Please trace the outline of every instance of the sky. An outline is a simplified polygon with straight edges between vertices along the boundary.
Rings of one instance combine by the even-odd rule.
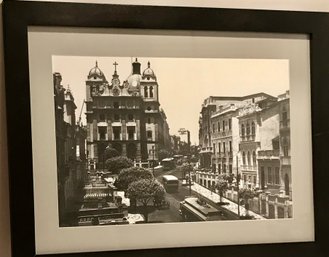
[[[263,92],[275,96],[283,93],[289,89],[289,61],[278,59],[231,59],[209,58],[158,58],[138,57],[138,60],[141,64],[141,72],[147,68],[147,62],[150,61],[151,67],[157,77],[157,81],[159,86],[159,97],[160,105],[166,113],[171,135],[178,135],[179,128],[185,128],[191,132],[191,144],[198,144],[198,133],[199,127],[198,122],[203,101],[210,96],[243,96],[251,94]],[[52,56],[53,72],[59,72],[62,76],[62,84],[66,89],[69,85],[77,106],[76,115],[78,119],[86,93],[86,88],[85,84],[89,71],[94,67],[96,62],[105,75],[106,79],[110,82],[114,71],[114,62],[118,63],[117,70],[121,83],[131,74],[131,62],[137,57],[106,57]],[[81,117],[83,124],[86,124],[85,115],[85,111],[83,108]]]

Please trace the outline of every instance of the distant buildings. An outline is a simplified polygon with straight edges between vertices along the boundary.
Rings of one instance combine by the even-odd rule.
[[[108,81],[96,62],[96,65],[89,72],[86,83],[87,144],[89,168],[92,170],[103,166],[104,160],[103,155],[105,148],[109,145],[117,150],[120,154],[138,162],[152,162],[158,160],[158,152],[162,149],[170,149],[171,143],[169,133],[169,128],[164,111],[160,108],[159,97],[159,85],[155,74],[148,61],[147,68],[141,73],[141,65],[137,59],[132,64],[132,72],[125,81],[121,82],[117,70],[117,62],[114,63],[115,66],[111,81]]]
[[[200,163],[203,170],[199,171],[197,175],[198,182],[209,188],[215,184],[217,176],[222,173],[240,175],[240,186],[248,188],[260,189],[269,194],[274,195],[286,196],[291,199],[291,178],[290,155],[289,96],[289,90],[285,94],[275,97],[262,93],[250,95],[243,97],[210,97],[205,100],[202,106],[199,123],[200,127],[199,131],[200,153]]]

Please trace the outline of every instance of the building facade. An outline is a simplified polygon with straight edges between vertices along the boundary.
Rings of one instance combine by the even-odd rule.
[[[257,145],[252,142],[255,138],[256,122],[252,123],[250,114],[251,106],[256,106],[258,102],[268,99],[275,100],[276,98],[264,93],[249,95],[242,97],[210,97],[204,100],[200,114],[199,125],[200,161],[200,166],[206,170],[202,171],[199,176],[204,185],[213,185],[216,180],[217,174],[228,174],[232,173],[236,175],[237,173],[242,174],[242,183],[247,184],[248,179],[256,185],[257,173],[256,156]],[[246,134],[242,136],[242,132],[247,134],[246,124],[248,124],[248,138]],[[250,164],[247,165],[249,151]],[[250,136],[253,131],[254,136]]]
[[[117,70],[117,62],[114,63],[115,68],[110,82],[108,82],[105,76],[96,63],[95,67],[90,70],[87,77],[86,86],[87,144],[89,165],[90,169],[95,169],[105,165],[103,155],[105,148],[109,145],[117,150],[120,155],[126,156],[135,161],[152,161],[158,159],[158,153],[159,149],[170,148],[170,143],[169,128],[164,111],[160,108],[159,97],[159,87],[155,73],[151,68],[149,61],[146,68],[141,74],[141,65],[137,59],[132,64],[132,72],[125,81],[121,82]]]
[[[202,107],[200,122],[200,142],[201,154],[211,155],[210,162],[197,172],[196,179],[198,183],[208,188],[213,189],[219,174],[240,174],[240,188],[248,188],[254,190],[258,193],[258,199],[252,199],[250,203],[252,210],[269,218],[283,218],[292,217],[292,200],[290,150],[290,123],[289,90],[276,98],[263,93],[251,95],[239,98],[233,97],[224,104],[220,101],[220,97],[206,99],[204,104],[208,102],[208,108]],[[235,202],[238,193],[231,190],[226,196]],[[200,164],[206,164],[201,158]]]
[[[54,91],[55,123],[56,131],[56,142],[57,164],[58,197],[59,205],[59,218],[60,226],[70,225],[72,221],[72,217],[79,207],[77,203],[80,201],[83,196],[83,187],[86,177],[86,156],[85,152],[86,132],[85,128],[80,124],[76,122],[75,112],[76,108],[73,95],[69,87],[66,90],[61,83],[62,79],[61,73],[53,73]]]
[[[279,107],[280,127],[279,133],[280,137],[280,165],[281,174],[280,172],[281,178],[281,190],[284,191],[285,195],[289,196],[290,201],[292,198],[292,191],[291,162],[291,158],[290,154],[291,150],[290,131],[290,104],[289,106],[290,101],[289,90],[286,93],[279,96],[280,103]]]

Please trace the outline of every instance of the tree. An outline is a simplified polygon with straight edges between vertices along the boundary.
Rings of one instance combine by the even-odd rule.
[[[251,199],[255,197],[255,192],[253,190],[245,188],[243,188],[239,190],[239,197],[243,199],[245,208],[246,210],[246,216],[249,216],[249,205],[248,200]]]
[[[127,193],[129,198],[137,199],[136,200],[136,201],[141,203],[142,205],[142,213],[143,213],[145,217],[145,221],[148,222],[148,216],[149,212],[148,203],[153,199],[159,199],[164,197],[165,191],[163,186],[155,179],[142,179],[131,183],[128,188]]]
[[[177,167],[177,170],[182,173],[182,178],[184,178],[184,180],[187,173],[188,175],[188,172],[193,170],[193,168],[191,164],[185,163],[181,165],[182,166]]]
[[[120,190],[126,191],[131,183],[142,179],[151,179],[154,177],[153,176],[152,172],[144,168],[135,167],[131,167],[126,169],[121,170],[115,183],[115,186]]]
[[[220,174],[217,180],[216,185],[217,186],[215,186],[219,193],[220,197],[220,201],[222,204],[222,198],[225,192],[227,191],[228,187],[228,182],[227,178],[225,174],[221,174],[221,176]]]
[[[110,146],[108,146],[105,148],[104,155],[104,160],[107,160],[114,157],[120,156],[119,152],[114,148]]]
[[[232,183],[234,179],[234,174],[232,173],[228,173],[230,174],[223,174],[224,179],[229,183],[227,184],[232,184]]]
[[[111,158],[107,160],[106,161],[106,168],[111,172],[114,174],[118,174],[122,169],[128,168],[133,166],[133,162],[128,158],[123,156],[119,156]]]
[[[164,149],[160,149],[162,150],[159,150],[158,157],[160,161],[171,156],[171,153],[168,151]]]

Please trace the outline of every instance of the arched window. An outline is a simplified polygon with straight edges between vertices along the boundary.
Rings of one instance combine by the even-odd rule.
[[[148,97],[148,89],[145,85],[144,90],[144,97]]]
[[[251,159],[249,158],[251,158],[249,150],[247,153],[247,157],[248,165],[252,164],[251,163]]]
[[[251,134],[254,135],[255,135],[255,124],[256,123],[252,122]]]
[[[243,123],[241,126],[241,135],[244,136],[245,134],[245,127]]]
[[[242,152],[242,159],[244,166],[246,163],[246,159],[245,152]]]
[[[246,126],[246,134],[249,135],[250,133],[250,126],[249,121]]]
[[[254,150],[252,155],[253,161],[253,165],[256,166],[256,153]]]
[[[153,86],[150,86],[149,91],[149,95],[152,99],[153,97]]]

